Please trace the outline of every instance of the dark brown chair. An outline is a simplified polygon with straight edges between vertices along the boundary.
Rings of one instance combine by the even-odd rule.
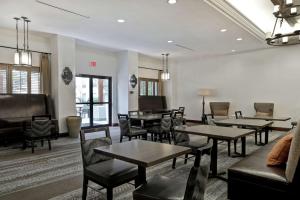
[[[48,141],[48,147],[50,151],[51,149],[51,130],[53,126],[52,125],[51,116],[49,115],[40,115],[38,116],[32,116],[32,120],[30,128],[25,127],[27,128],[26,129],[24,133],[24,138],[23,149],[26,149],[27,146],[27,142],[30,142],[32,151],[32,153],[34,153],[35,141],[41,141],[41,145],[42,147],[44,143],[44,139]]]
[[[175,118],[172,119],[172,130],[174,137],[174,144],[176,145],[188,147],[192,149],[192,150],[191,154],[194,155],[196,154],[198,148],[202,148],[202,147],[207,145],[208,139],[207,137],[203,136],[198,136],[197,135],[196,140],[191,140],[188,134],[184,133],[177,132],[175,131],[175,127],[182,126],[184,125],[184,119],[181,114],[177,114]],[[175,169],[176,165],[176,162],[177,158],[173,158],[172,168]],[[188,154],[186,154],[185,157],[184,163],[186,164],[188,159]]]
[[[141,128],[142,126],[142,124],[140,120],[135,120],[131,119],[130,122],[130,123],[132,127],[136,127]],[[128,111],[128,113],[129,117],[143,115],[143,112],[137,111]]]
[[[137,138],[141,136],[144,138],[147,138],[147,130],[140,128],[136,127],[132,127],[131,124],[130,119],[129,121],[129,116],[125,114],[118,114],[119,123],[120,129],[120,142],[122,142],[124,136],[128,137],[129,138],[129,142],[133,137]]]
[[[82,156],[83,164],[83,186],[82,199],[85,200],[87,195],[88,182],[91,181],[103,187],[107,189],[107,200],[113,200],[113,188],[121,185],[125,183],[129,183],[130,181],[135,180],[135,184],[137,184],[138,178],[138,171],[136,166],[132,164],[116,159],[111,158],[94,152],[94,148],[95,148],[112,144],[109,129],[108,127],[102,127],[100,128],[88,129],[80,131],[81,147]],[[105,137],[94,139],[86,139],[86,134],[91,132],[105,132]]]
[[[271,116],[269,117],[273,116],[274,110],[274,103],[254,103],[254,108],[256,112],[256,116]]]
[[[168,140],[171,145],[171,132],[172,122],[171,113],[167,114],[162,114],[162,118],[159,126],[154,126],[149,128],[148,131],[151,135],[152,140],[153,140],[153,136],[155,141],[157,140],[157,137],[159,137],[160,142],[163,142],[163,139],[164,137],[168,139]]]
[[[133,193],[133,199],[136,200],[160,200],[158,199],[169,200],[204,200],[204,196],[210,167],[210,156],[205,154],[210,154],[212,146],[212,142],[211,142],[205,146],[196,150],[196,159],[195,157],[194,165],[190,171],[189,175],[188,180],[183,179],[180,177],[174,178],[170,178],[163,176],[155,176],[149,180],[143,185],[136,189]]]

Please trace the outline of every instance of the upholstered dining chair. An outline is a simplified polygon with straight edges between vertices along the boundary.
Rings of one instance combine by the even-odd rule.
[[[48,147],[50,151],[51,149],[51,131],[53,126],[52,123],[51,119],[51,115],[40,115],[38,116],[32,116],[32,119],[30,128],[26,128],[24,132],[24,138],[23,149],[26,149],[27,145],[27,142],[30,142],[32,151],[32,153],[34,153],[35,141],[41,141],[41,145],[42,147],[44,143],[44,139],[48,141]]]
[[[119,123],[120,129],[120,142],[122,142],[124,136],[128,137],[130,142],[131,138],[133,137],[137,138],[141,136],[145,138],[147,138],[147,130],[140,128],[136,127],[132,127],[130,121],[129,116],[125,114],[118,114]]]
[[[191,140],[189,135],[185,133],[177,132],[175,131],[175,127],[182,126],[184,125],[184,117],[183,119],[182,115],[177,115],[176,117],[172,119],[172,133],[174,136],[174,144],[176,145],[188,147],[192,149],[192,150],[191,154],[194,155],[196,154],[197,149],[207,145],[208,139],[207,137],[203,136],[197,136],[192,139],[194,140]],[[173,158],[172,168],[175,169],[176,165],[177,158]],[[186,154],[185,157],[184,163],[186,164],[188,159],[188,154]]]
[[[254,108],[256,112],[256,116],[273,116],[274,110],[274,103],[254,103]]]
[[[130,181],[134,180],[136,186],[138,179],[138,170],[136,166],[132,164],[116,159],[111,158],[94,152],[94,148],[95,148],[112,144],[112,141],[110,136],[109,127],[100,127],[102,128],[85,129],[80,132],[81,147],[83,168],[83,182],[82,199],[85,200],[87,196],[88,187],[93,188],[88,185],[89,181],[93,182],[101,186],[107,190],[107,199],[109,200],[113,199],[113,188],[121,185],[125,183],[129,183]],[[93,139],[87,139],[86,134],[93,132],[105,132],[105,137],[100,137]]]
[[[142,125],[140,120],[135,120],[132,119],[130,120],[130,124],[132,127],[136,127],[141,128]],[[143,112],[137,111],[128,111],[128,113],[129,117],[143,115]]]
[[[211,113],[214,119],[216,120],[220,118],[221,119],[228,118],[229,112],[230,102],[210,102],[210,107]]]
[[[157,199],[170,200],[204,200],[204,196],[208,177],[210,169],[210,154],[212,146],[212,141],[205,146],[201,148],[197,149],[194,164],[190,171],[189,176],[187,180],[180,177],[172,178],[157,175],[147,181],[147,183],[137,188],[133,193],[133,200],[141,200],[139,199],[147,200],[159,200]]]
[[[159,138],[160,142],[163,142],[163,138],[165,135],[171,145],[171,134],[172,122],[171,113],[167,113],[169,114],[162,114],[162,119],[161,117],[160,125],[158,126],[149,127],[148,132],[151,133],[151,138],[155,140],[157,139],[157,137]]]

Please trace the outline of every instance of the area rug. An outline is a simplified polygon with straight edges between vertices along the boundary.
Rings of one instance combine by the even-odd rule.
[[[75,139],[64,137],[53,142],[53,151],[48,151],[47,147],[38,147],[35,154],[31,154],[30,148],[24,151],[17,148],[0,148],[0,155],[1,159],[0,166],[0,199],[5,199],[6,195],[36,187],[46,184],[55,182],[77,176],[82,175],[82,166],[79,139]],[[187,179],[190,170],[193,164],[193,160],[189,160],[187,164],[183,164],[183,159],[178,159],[175,171],[171,169],[172,162],[171,160],[147,169],[147,178],[160,174],[171,178],[176,177]],[[205,197],[206,200],[223,200],[227,199],[227,183],[218,179],[209,179]],[[218,159],[218,171],[225,171],[233,164],[243,158],[233,158],[227,156],[227,142],[219,144]],[[133,186],[128,183],[114,189],[114,199],[132,199]],[[66,190],[64,193],[50,198],[52,200],[68,200],[81,199],[81,187],[71,191]],[[106,199],[105,190],[99,192],[89,189],[88,195],[88,199]],[[261,147],[254,145],[254,137],[250,136],[247,139],[247,155]],[[111,134],[113,139],[113,143],[119,142],[119,128],[111,128]],[[273,131],[270,135],[270,142],[282,134],[282,133]],[[90,136],[93,138],[96,134]],[[238,144],[238,150],[240,147],[238,142]]]

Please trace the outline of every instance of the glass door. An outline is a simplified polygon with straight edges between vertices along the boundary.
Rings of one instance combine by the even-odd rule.
[[[94,127],[107,125],[111,125],[111,116],[112,110],[111,105],[112,107],[111,98],[111,77],[98,76],[84,75],[80,75],[76,77],[76,103],[77,115],[82,117],[82,127]]]

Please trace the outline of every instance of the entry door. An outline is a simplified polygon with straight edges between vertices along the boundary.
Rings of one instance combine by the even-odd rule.
[[[82,117],[82,127],[87,128],[100,126],[111,125],[112,107],[111,96],[111,77],[100,76],[84,75],[78,75],[76,78],[76,103],[77,115]]]

